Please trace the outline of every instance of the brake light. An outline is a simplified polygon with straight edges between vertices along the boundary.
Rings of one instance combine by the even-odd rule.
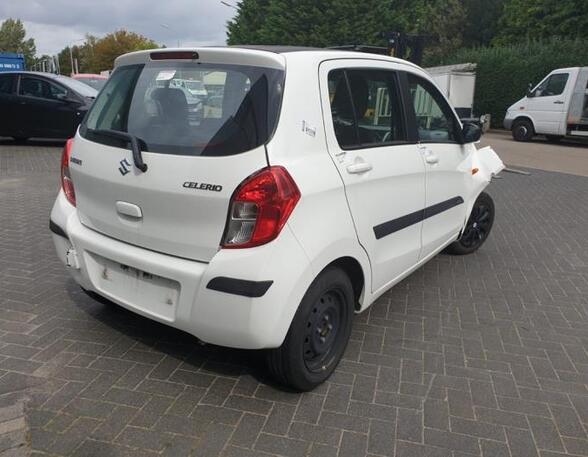
[[[67,140],[62,153],[61,164],[61,185],[66,198],[71,205],[76,206],[76,199],[73,182],[71,178],[70,170],[69,165],[73,143],[73,137]]]
[[[280,166],[271,166],[263,169],[246,179],[236,190],[231,200],[229,217],[222,244],[222,248],[247,248],[262,245],[275,239],[283,228],[300,198],[300,191],[286,169]]]

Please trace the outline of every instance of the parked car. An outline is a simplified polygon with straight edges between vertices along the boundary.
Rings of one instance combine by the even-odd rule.
[[[58,255],[81,287],[142,315],[193,334],[204,342],[237,348],[266,349],[270,372],[282,383],[298,390],[310,390],[327,379],[340,361],[351,332],[353,315],[368,308],[378,297],[445,248],[456,254],[474,253],[487,240],[494,221],[494,203],[483,189],[504,166],[491,147],[478,151],[479,127],[462,123],[426,72],[413,64],[394,58],[343,51],[269,47],[253,49],[225,48],[143,51],[118,57],[114,71],[76,135],[63,149],[62,186],[51,213],[50,226]],[[150,89],[190,67],[205,72],[224,73],[221,108],[203,111],[203,118],[190,122],[184,93],[171,85]],[[373,117],[377,91],[386,91],[389,109]]]
[[[504,127],[512,131],[513,138],[518,141],[529,141],[536,135],[545,135],[549,141],[556,142],[567,136],[577,138],[588,138],[588,67],[555,69],[534,88],[530,88],[526,96],[508,108],[504,121]]]
[[[68,138],[75,134],[76,129],[91,105],[97,94],[96,90],[69,77],[47,73],[31,72],[6,72],[0,74],[0,136],[9,136],[20,142],[32,137],[55,138]]]
[[[97,90],[98,91],[102,89],[109,77],[102,75],[98,74],[82,73],[78,73],[71,76],[75,80],[82,82]]]

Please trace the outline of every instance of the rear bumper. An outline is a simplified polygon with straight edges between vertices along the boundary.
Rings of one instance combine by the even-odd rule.
[[[60,191],[51,214],[51,228],[57,253],[78,284],[136,313],[187,332],[206,342],[223,346],[251,349],[279,347],[284,339],[293,316],[304,294],[314,277],[308,259],[288,227],[284,228],[277,240],[264,246],[241,250],[220,250],[208,264],[158,253],[113,239],[85,227],[78,219],[76,209],[70,205]]]

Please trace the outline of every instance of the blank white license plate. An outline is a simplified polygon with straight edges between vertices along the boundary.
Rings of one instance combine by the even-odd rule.
[[[128,306],[142,312],[167,321],[174,321],[175,313],[180,294],[180,286],[179,282],[131,267],[105,258],[93,253],[88,253],[92,264],[92,279],[97,288],[105,294],[124,303]]]

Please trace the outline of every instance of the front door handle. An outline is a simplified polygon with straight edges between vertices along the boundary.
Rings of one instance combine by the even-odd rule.
[[[369,162],[359,161],[347,166],[347,169],[348,173],[353,174],[359,174],[364,173],[371,170],[372,166]]]
[[[552,102],[555,104],[564,104],[564,101],[559,100],[557,101]]]
[[[433,152],[429,150],[426,150],[424,154],[425,161],[429,164],[437,164],[439,161],[439,156]]]

